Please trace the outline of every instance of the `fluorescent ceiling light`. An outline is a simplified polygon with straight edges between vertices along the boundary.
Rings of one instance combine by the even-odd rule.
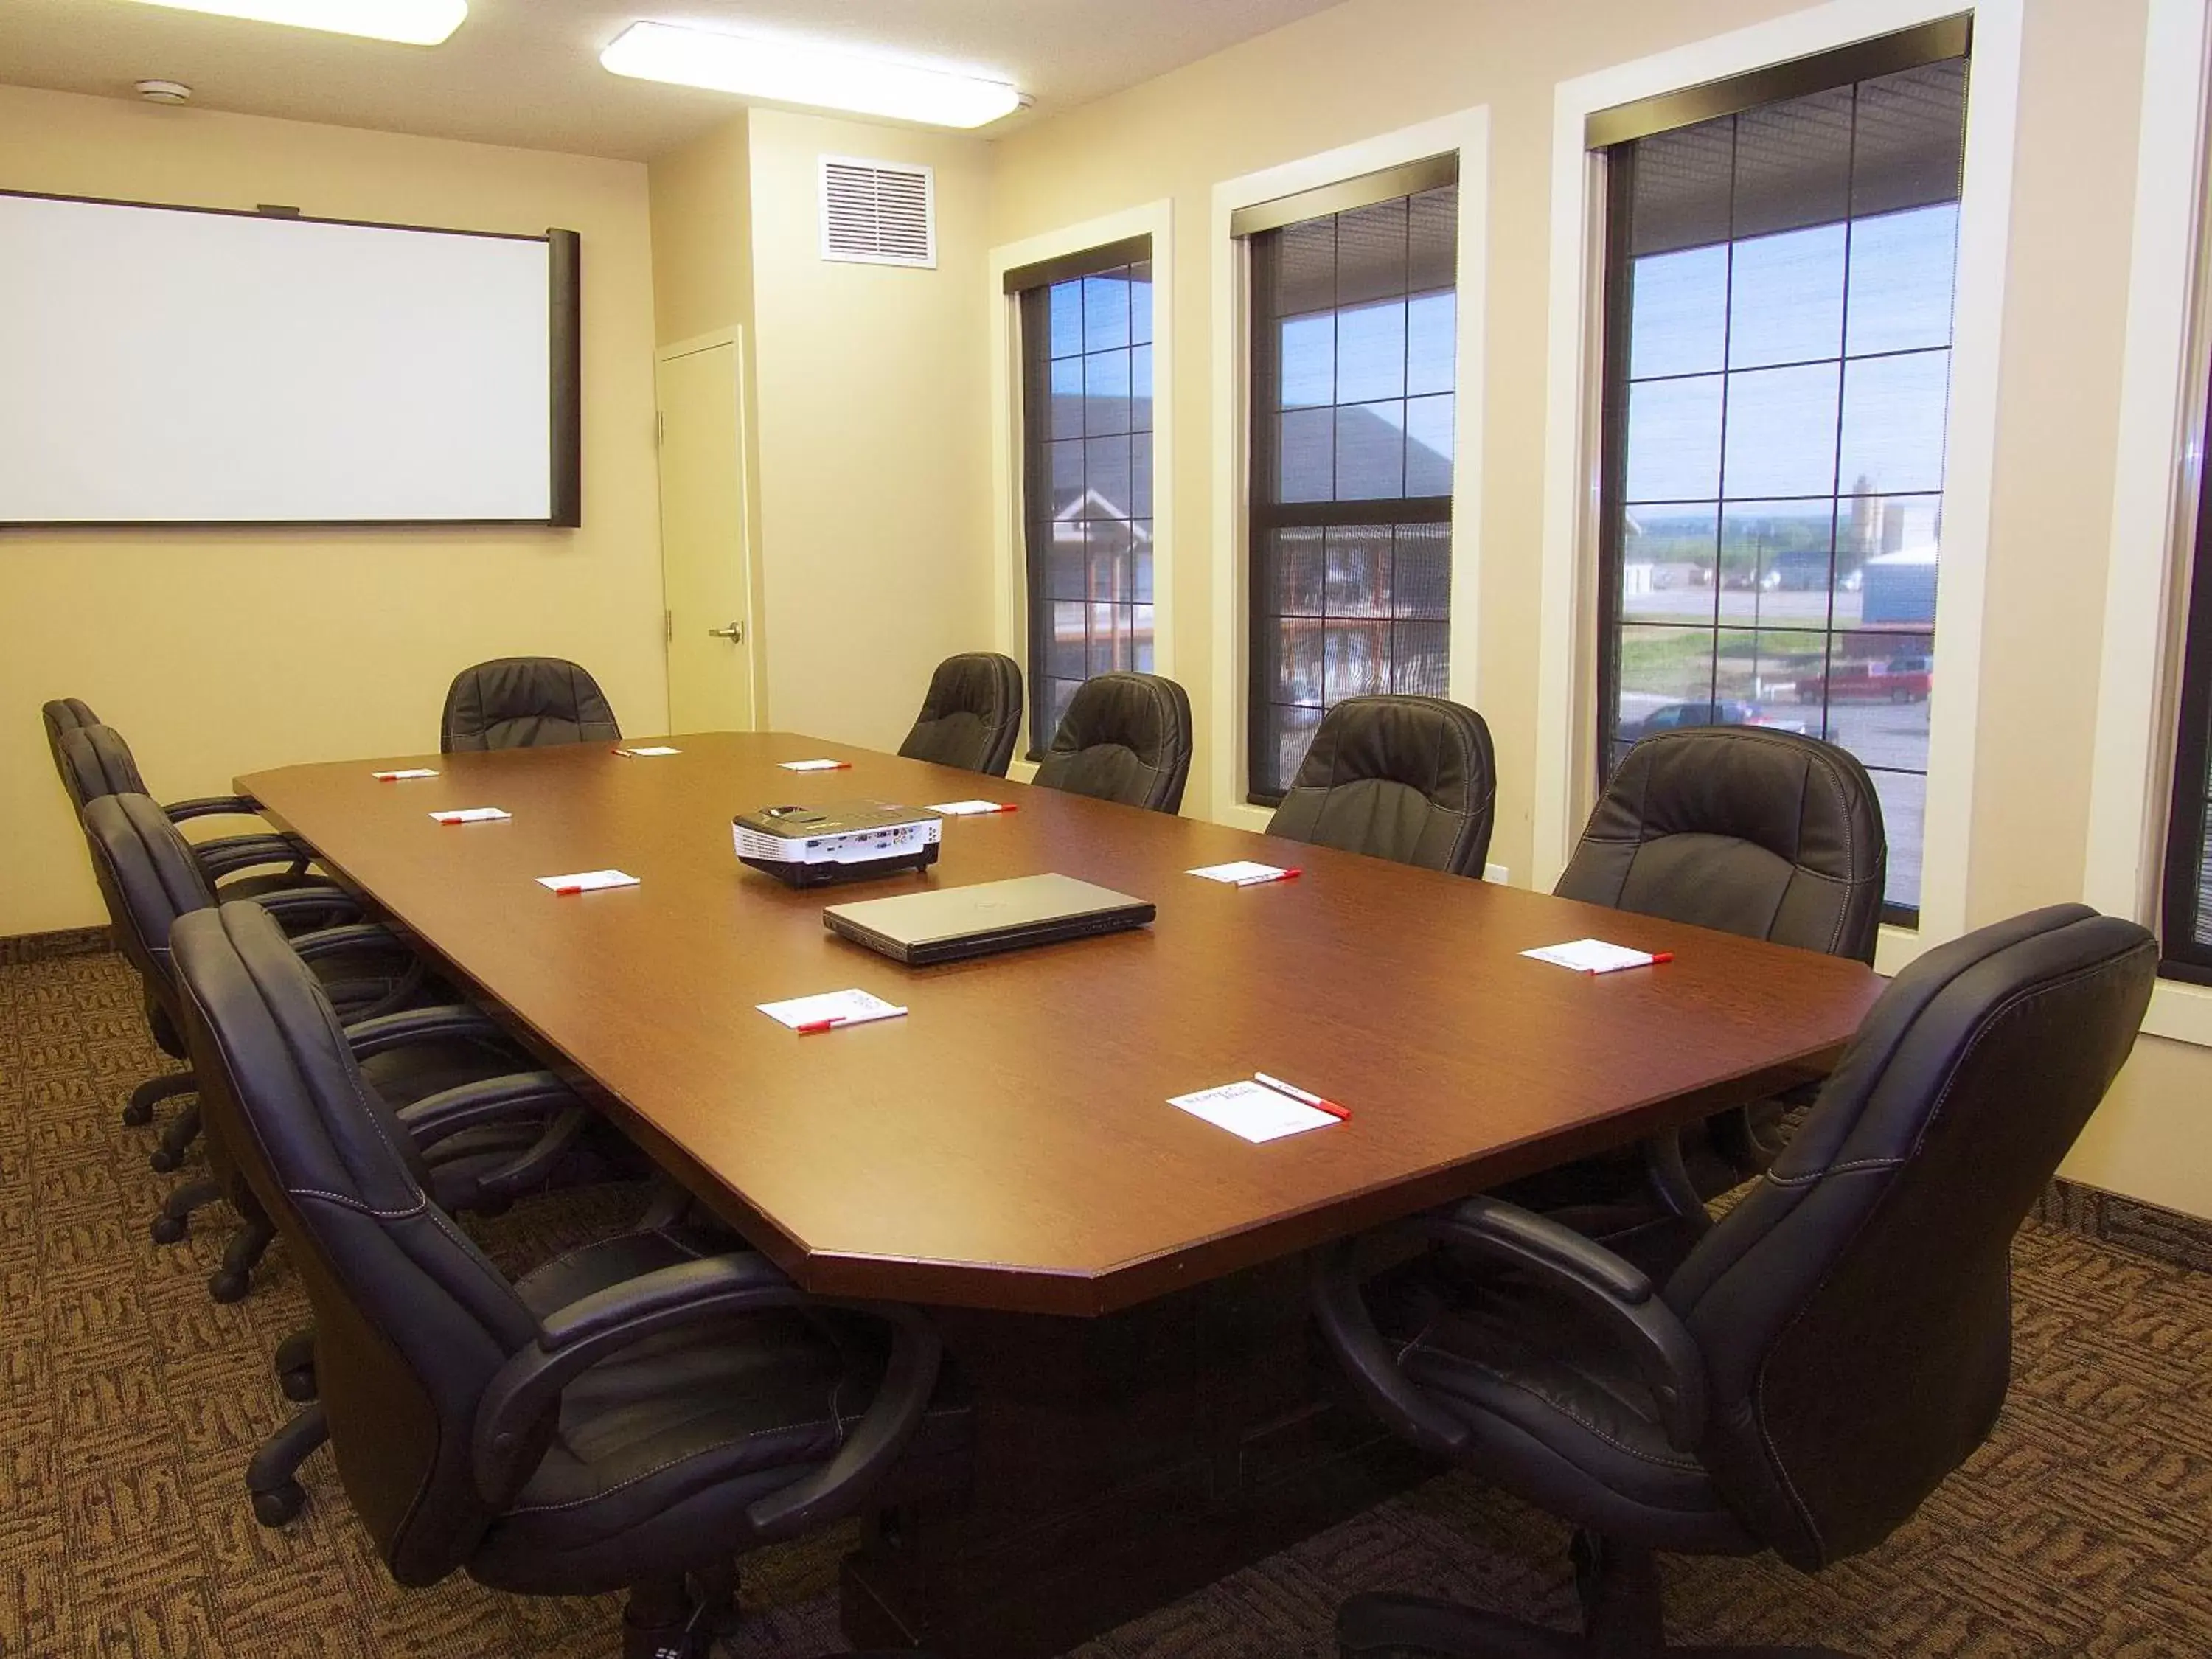
[[[140,3],[240,19],[276,23],[402,43],[428,46],[439,45],[451,36],[468,14],[467,0],[137,0]]]
[[[626,76],[719,90],[766,100],[960,128],[977,127],[1011,113],[1022,103],[1017,89],[1001,82],[788,41],[741,36],[653,21],[632,23],[600,56],[605,69]]]

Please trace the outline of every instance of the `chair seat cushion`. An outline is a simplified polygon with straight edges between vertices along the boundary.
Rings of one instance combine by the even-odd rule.
[[[510,1589],[603,1590],[711,1561],[744,1530],[740,1515],[750,1503],[807,1474],[831,1456],[873,1396],[885,1358],[874,1326],[827,1312],[776,1309],[716,1319],[641,1340],[594,1365],[565,1389],[552,1443],[509,1513],[495,1522],[470,1571],[483,1582]],[[635,1233],[589,1246],[550,1262],[517,1283],[517,1292],[537,1316],[646,1272],[727,1249],[726,1242],[672,1231]]]
[[[1729,1511],[1699,1458],[1669,1444],[1651,1395],[1605,1327],[1593,1316],[1488,1267],[1469,1269],[1441,1260],[1431,1266],[1449,1284],[1442,1302],[1400,1356],[1405,1375],[1479,1433],[1489,1463],[1512,1466],[1514,1489],[1575,1523],[1656,1547],[1726,1554],[1758,1547]]]

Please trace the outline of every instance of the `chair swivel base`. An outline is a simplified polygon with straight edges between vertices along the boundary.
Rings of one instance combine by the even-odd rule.
[[[1671,1646],[1665,1640],[1659,1575],[1651,1552],[1578,1532],[1571,1548],[1585,1628],[1578,1635],[1426,1597],[1369,1594],[1353,1597],[1339,1610],[1336,1637],[1343,1659],[1411,1652],[1465,1659],[1849,1659],[1831,1649],[1788,1645]]]
[[[155,1105],[163,1099],[193,1091],[198,1087],[191,1072],[186,1071],[149,1079],[134,1088],[122,1113],[122,1121],[128,1127],[143,1127],[153,1121]]]
[[[279,1527],[296,1517],[305,1504],[305,1492],[295,1477],[300,1466],[328,1439],[323,1407],[312,1404],[296,1413],[263,1443],[250,1463],[245,1480],[256,1518],[264,1527]]]
[[[181,1167],[191,1145],[200,1133],[201,1113],[196,1102],[179,1115],[166,1128],[156,1148],[149,1157],[149,1166],[157,1173],[169,1173]]]
[[[212,1180],[198,1180],[177,1188],[168,1194],[149,1228],[155,1243],[165,1245],[177,1243],[187,1235],[191,1214],[198,1209],[219,1200],[222,1195],[220,1187]]]
[[[221,1267],[207,1281],[211,1299],[226,1304],[241,1300],[250,1290],[252,1272],[274,1238],[274,1229],[267,1220],[251,1217],[228,1244]]]

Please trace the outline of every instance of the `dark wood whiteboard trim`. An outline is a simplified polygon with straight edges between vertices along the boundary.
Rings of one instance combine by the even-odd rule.
[[[550,343],[550,523],[554,527],[575,528],[581,526],[581,345],[580,238],[574,230],[548,229]]]

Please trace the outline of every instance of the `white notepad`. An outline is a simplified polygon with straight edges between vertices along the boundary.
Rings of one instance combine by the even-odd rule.
[[[681,752],[679,749],[667,745],[642,745],[617,748],[614,753],[627,757],[658,757],[675,755]]]
[[[431,812],[429,816],[442,824],[462,824],[508,819],[512,815],[505,810],[494,806],[484,806]]]
[[[1665,953],[1654,954],[1616,945],[1595,939],[1584,939],[1557,945],[1528,950],[1519,954],[1586,974],[1602,974],[1650,965],[1667,957]]]
[[[577,893],[639,885],[640,878],[617,869],[610,868],[537,878],[539,884],[557,893]]]
[[[857,988],[757,1005],[757,1009],[795,1031],[860,1024],[904,1016],[908,1008],[895,1005]]]
[[[1286,878],[1298,872],[1284,867],[1249,860],[1238,860],[1192,869],[1186,873],[1216,882],[1239,886],[1266,884]]]
[[[437,777],[439,774],[435,769],[423,768],[374,771],[372,776],[380,781],[400,781]]]
[[[1341,1121],[1335,1115],[1307,1105],[1249,1079],[1170,1099],[1169,1103],[1258,1145]]]
[[[945,803],[930,805],[927,810],[943,815],[956,817],[1000,813],[1016,810],[1012,805],[980,799],[972,799]]]
[[[812,772],[849,769],[849,763],[831,758],[814,758],[778,763],[781,769],[796,772]]]

